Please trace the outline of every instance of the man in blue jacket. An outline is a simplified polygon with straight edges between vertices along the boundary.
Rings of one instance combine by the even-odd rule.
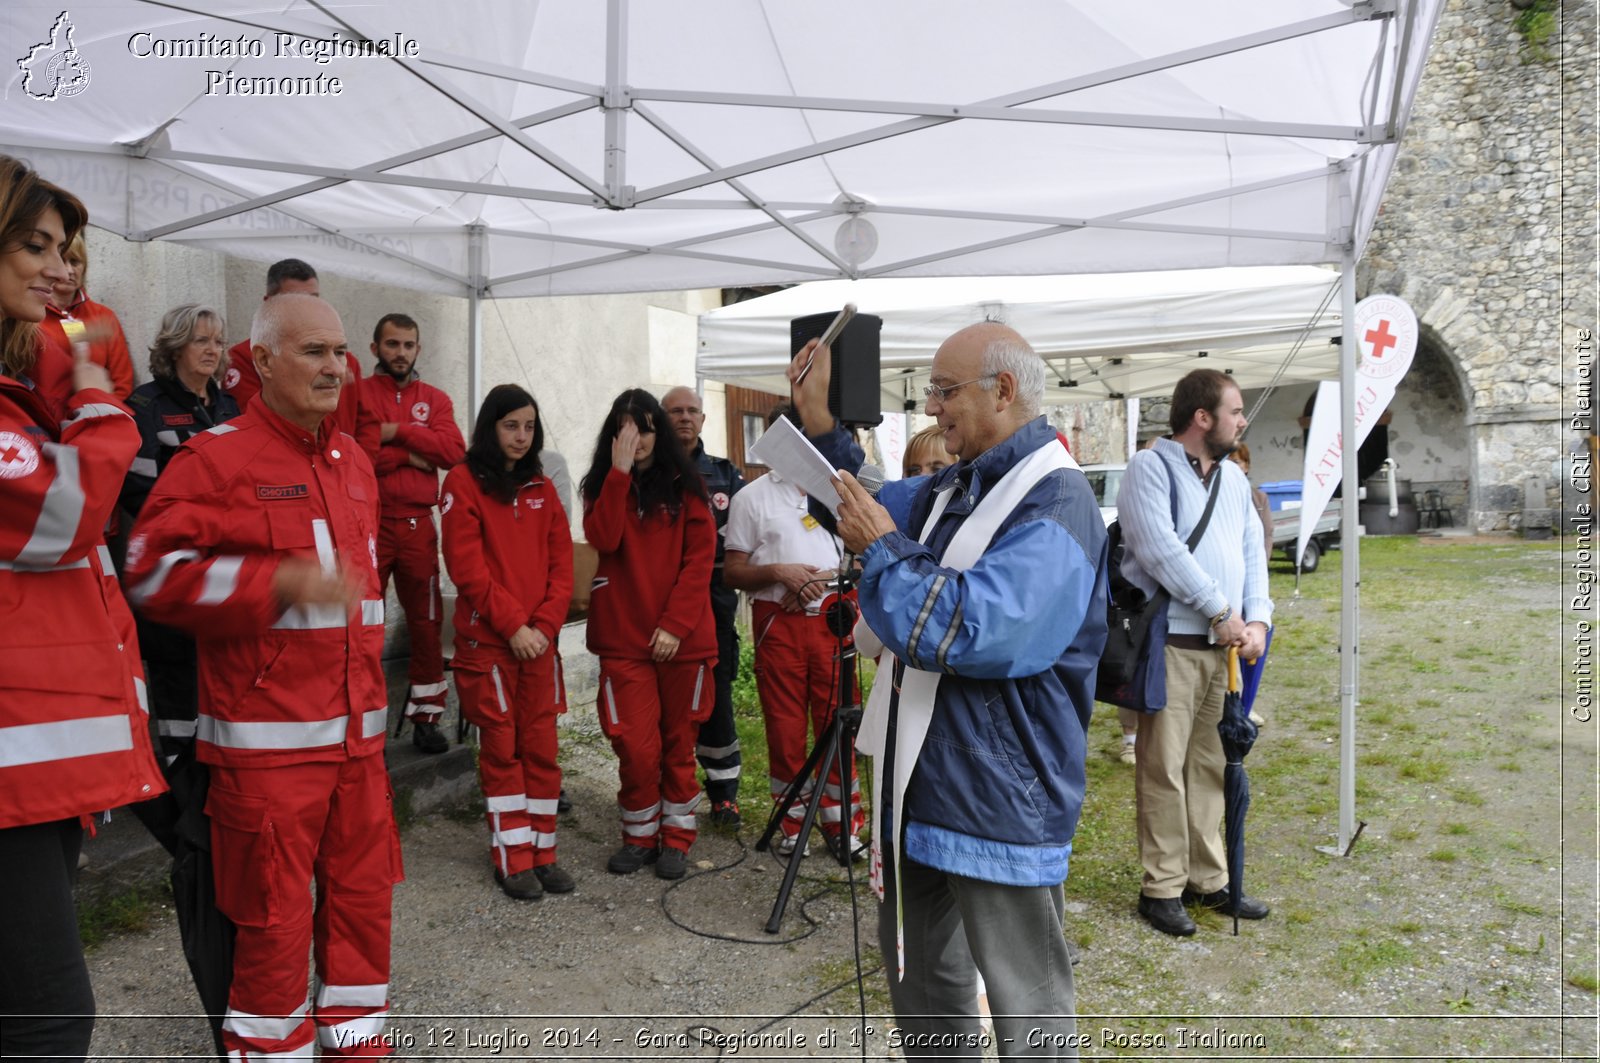
[[[1075,1058],[1072,975],[1063,930],[1063,882],[1084,794],[1084,763],[1096,665],[1105,641],[1106,535],[1092,491],[1040,412],[1045,366],[1020,335],[1002,325],[985,323],[962,329],[943,343],[934,359],[926,409],[944,431],[945,447],[959,462],[934,476],[883,485],[887,510],[843,470],[839,475],[838,534],[863,563],[860,599],[863,619],[886,648],[859,744],[877,759],[873,872],[883,891],[879,933],[906,1059],[977,1055],[984,1042],[977,1011],[975,971],[985,978],[1001,1057]],[[826,409],[830,359],[822,351],[805,374],[811,348],[798,354],[789,374],[807,434],[838,469],[856,468],[861,454]],[[897,528],[889,510],[907,514]]]

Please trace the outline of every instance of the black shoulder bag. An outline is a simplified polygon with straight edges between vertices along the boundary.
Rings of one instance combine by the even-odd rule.
[[[1166,677],[1164,653],[1170,592],[1160,585],[1152,596],[1127,580],[1121,572],[1124,549],[1120,519],[1108,527],[1109,594],[1107,600],[1108,638],[1097,669],[1095,700],[1145,712],[1161,711],[1166,706]],[[1223,470],[1217,469],[1202,516],[1187,540],[1186,546],[1191,554],[1203,536],[1220,491]],[[1177,488],[1164,458],[1158,458],[1169,479],[1169,496],[1174,527],[1177,520]]]

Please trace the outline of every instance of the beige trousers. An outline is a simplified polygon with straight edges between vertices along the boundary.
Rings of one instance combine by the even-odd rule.
[[[1226,685],[1226,655],[1221,649],[1195,650],[1168,647],[1164,650],[1167,673],[1167,708],[1141,716],[1136,747],[1136,798],[1139,851],[1143,868],[1142,893],[1153,898],[1178,898],[1186,887],[1204,894],[1225,888],[1228,879],[1220,828],[1224,812],[1223,783],[1225,760],[1218,731]]]

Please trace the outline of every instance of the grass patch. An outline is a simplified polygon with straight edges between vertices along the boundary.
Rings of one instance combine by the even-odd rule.
[[[1439,848],[1428,853],[1428,859],[1438,862],[1445,863],[1451,863],[1455,862],[1459,859],[1459,855],[1453,850],[1445,848]]]
[[[1600,980],[1595,974],[1586,972],[1572,973],[1567,978],[1567,983],[1592,994],[1600,994]]]
[[[116,894],[98,898],[78,906],[77,915],[79,938],[85,950],[91,950],[112,936],[129,933],[142,933],[148,931],[158,909],[171,902],[170,889],[163,884],[136,887]]]
[[[1376,941],[1357,940],[1346,942],[1339,947],[1334,956],[1334,964],[1349,980],[1352,985],[1358,985],[1368,977],[1381,971],[1410,966],[1413,962],[1414,953],[1410,947],[1398,941],[1384,939]]]
[[[1449,774],[1449,765],[1441,759],[1424,757],[1407,759],[1398,772],[1401,778],[1428,783],[1435,783],[1443,780]]]
[[[1441,833],[1452,836],[1463,836],[1473,833],[1472,828],[1468,825],[1463,823],[1453,822],[1442,825]]]

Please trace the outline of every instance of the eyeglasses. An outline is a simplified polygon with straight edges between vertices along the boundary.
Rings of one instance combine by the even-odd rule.
[[[936,399],[942,404],[946,402],[950,396],[961,388],[971,384],[993,379],[999,375],[998,373],[990,373],[971,380],[943,386],[932,384],[927,385],[922,390],[927,399]]]

